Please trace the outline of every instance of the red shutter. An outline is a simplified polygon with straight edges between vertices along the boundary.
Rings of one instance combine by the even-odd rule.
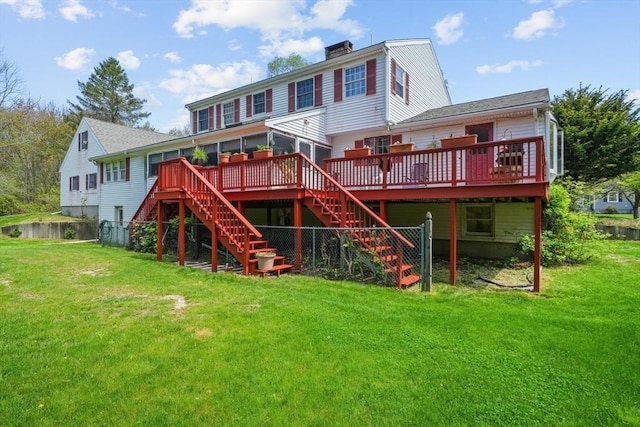
[[[364,140],[356,140],[354,143],[354,148],[363,148],[364,146]]]
[[[214,125],[213,106],[209,106],[208,109],[208,127],[209,131],[212,131],[214,127]]]
[[[125,160],[125,181],[129,181],[130,179],[130,159],[128,156]]]
[[[288,86],[288,112],[294,112],[295,110],[295,83],[289,83]]]
[[[391,144],[400,143],[402,143],[402,135],[400,134],[396,135],[391,135]]]
[[[376,92],[376,59],[373,59],[366,62],[366,95],[374,95]]]
[[[221,119],[221,104],[217,104],[216,107],[216,129],[220,129],[222,120]]]
[[[266,107],[266,113],[271,113],[272,111],[272,98],[273,94],[272,93],[272,89],[267,89],[266,92],[265,98],[266,98],[265,102],[266,104],[265,109]]]
[[[86,174],[85,177],[85,190],[88,190],[89,188],[89,183],[88,174]]]
[[[391,92],[394,96],[396,93],[396,88],[395,84],[396,78],[396,62],[392,58],[391,63]]]
[[[239,123],[240,121],[240,100],[241,99],[237,98],[235,99],[234,100],[234,123]]]
[[[339,69],[334,70],[334,102],[341,102],[343,99],[343,92],[342,88],[343,82],[343,69],[341,68]]]
[[[72,191],[72,177],[69,177],[69,191]]]
[[[193,111],[192,114],[192,134],[196,134],[198,130],[198,118],[197,111]]]
[[[314,106],[322,106],[323,100],[322,101],[323,92],[322,88],[323,76],[322,74],[319,74],[314,77]]]
[[[405,84],[405,102],[408,106],[409,104],[409,74],[406,74],[405,72],[405,79],[406,77]]]
[[[246,98],[246,116],[247,118],[252,117],[252,95],[247,95]]]
[[[100,163],[100,184],[103,184],[104,180],[104,164],[102,163]]]

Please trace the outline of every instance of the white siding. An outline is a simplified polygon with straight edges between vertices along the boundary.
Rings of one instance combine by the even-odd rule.
[[[86,198],[85,206],[98,206],[98,189],[86,190],[86,175],[93,173],[97,173],[97,185],[99,188],[99,174],[98,167],[89,160],[89,158],[107,153],[106,152],[84,119],[82,120],[69,146],[60,168],[60,204],[64,212],[64,207],[78,207],[82,205],[84,199]],[[87,150],[78,151],[78,135],[88,130],[88,143]],[[79,191],[69,191],[69,178],[73,176],[79,176]]]
[[[130,181],[105,182],[101,185],[99,219],[100,221],[104,220],[115,221],[115,206],[123,206],[123,218],[125,227],[129,221],[130,221],[147,194],[146,175],[144,164],[144,157],[139,156],[130,158]]]

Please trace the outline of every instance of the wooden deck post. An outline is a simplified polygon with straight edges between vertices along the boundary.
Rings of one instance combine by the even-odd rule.
[[[542,242],[541,238],[542,234],[542,197],[535,197],[534,222],[534,263],[533,292],[540,292],[541,278],[541,262]]]
[[[159,200],[157,203],[157,237],[156,235],[157,241],[157,260],[162,262],[163,246],[162,240],[163,234],[163,219],[164,215],[163,208],[163,202]]]
[[[293,216],[295,231],[295,252],[294,267],[296,271],[301,271],[302,259],[302,239],[303,239],[301,226],[303,226],[303,205],[301,199],[294,199],[294,209]]]
[[[387,220],[387,201],[383,200],[380,200],[379,205],[379,215],[382,220],[386,222]]]
[[[457,207],[455,199],[450,199],[449,211],[450,215],[450,280],[449,280],[452,285],[456,283],[457,265]]]
[[[178,236],[178,260],[180,266],[184,266],[185,262],[185,203],[182,198],[179,202],[179,213]]]
[[[217,203],[219,202],[214,198],[212,214],[210,231],[211,231],[211,272],[217,272],[218,268],[218,244],[216,224]]]

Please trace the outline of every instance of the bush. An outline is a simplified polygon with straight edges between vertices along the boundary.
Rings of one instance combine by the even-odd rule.
[[[75,239],[76,235],[76,231],[73,229],[69,227],[65,230],[64,237],[64,239],[66,239],[70,240]]]
[[[550,197],[543,210],[542,257],[542,265],[547,266],[574,263],[581,263],[587,261],[591,256],[586,247],[586,243],[591,240],[603,239],[607,236],[595,229],[596,218],[591,215],[581,212],[570,212],[571,203],[568,191],[562,186],[554,183],[550,188]],[[517,251],[527,257],[532,257],[534,252],[534,237],[529,235],[523,235],[517,243]]]
[[[143,223],[135,221],[131,223],[130,234],[130,248],[136,252],[151,253],[155,253],[157,250],[157,227],[156,223]]]
[[[20,237],[22,233],[17,227],[10,232],[9,237],[16,238]]]
[[[605,213],[610,214],[617,214],[618,212],[617,208],[609,205],[605,210]]]

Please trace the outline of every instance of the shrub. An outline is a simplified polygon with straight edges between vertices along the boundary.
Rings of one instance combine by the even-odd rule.
[[[150,253],[155,253],[157,250],[157,227],[156,223],[143,223],[135,221],[131,223],[130,234],[130,245],[131,249],[137,252]]]
[[[22,232],[17,227],[13,229],[9,234],[10,237],[17,238],[21,236]]]
[[[64,237],[64,239],[66,239],[70,240],[75,239],[76,235],[76,231],[69,227],[65,230]]]
[[[617,208],[613,206],[609,205],[605,210],[606,213],[609,214],[617,214],[618,212]]]
[[[543,210],[543,222],[544,230],[542,234],[542,264],[546,266],[557,265],[569,263],[583,263],[592,256],[586,249],[586,243],[591,240],[603,239],[607,236],[595,229],[596,218],[591,215],[581,212],[570,212],[571,203],[568,191],[562,186],[558,184],[553,184],[550,189],[550,197]],[[534,250],[534,237],[529,235],[523,235],[517,243],[517,251],[528,257],[532,257]]]

